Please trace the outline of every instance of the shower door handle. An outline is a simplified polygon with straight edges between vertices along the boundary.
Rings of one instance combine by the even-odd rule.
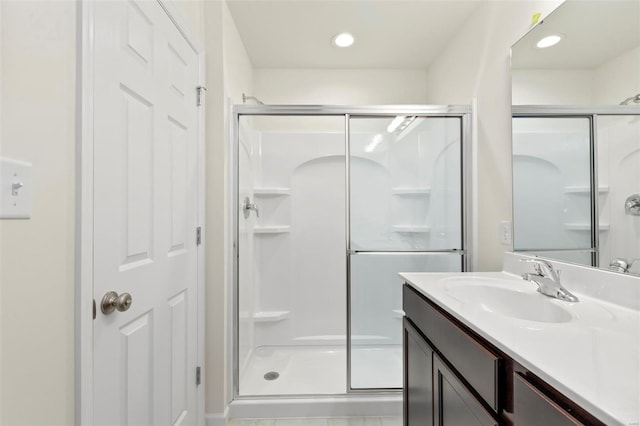
[[[255,211],[256,215],[257,219],[258,218],[260,217],[259,212],[259,208],[257,204],[251,202],[249,198],[250,197],[245,197],[243,201],[243,210],[244,218],[248,220],[250,213],[251,210]]]

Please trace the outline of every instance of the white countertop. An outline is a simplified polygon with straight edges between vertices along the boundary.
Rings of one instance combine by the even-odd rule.
[[[581,300],[574,304],[546,297],[536,292],[536,284],[522,280],[519,276],[503,272],[485,273],[405,273],[401,275],[411,286],[444,309],[464,324],[606,424],[627,426],[640,425],[640,311],[600,300],[575,291],[571,291]],[[520,319],[494,312],[491,308],[469,300],[472,296],[461,298],[451,288],[459,284],[497,287],[524,293],[527,298],[537,297],[544,298],[542,302],[556,305],[571,314],[571,319],[564,322],[542,322]]]

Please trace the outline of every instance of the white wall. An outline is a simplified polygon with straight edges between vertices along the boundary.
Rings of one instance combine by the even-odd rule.
[[[525,70],[512,70],[512,100],[514,105],[587,105],[593,103],[594,79],[592,70],[569,69],[559,70],[529,69]]]
[[[33,211],[31,220],[1,220],[1,252],[0,281],[2,296],[0,311],[2,372],[1,377],[2,400],[2,424],[72,424],[74,414],[74,265],[75,93],[75,28],[76,5],[75,1],[41,2],[2,1],[2,52],[2,127],[0,155],[33,163]]]
[[[348,69],[256,69],[254,73],[255,93],[265,104],[363,105],[424,104],[426,99],[426,72],[422,70]]]
[[[513,93],[513,105],[616,105],[627,98],[640,92],[640,46],[629,50],[594,69],[566,69],[560,70],[530,69],[520,69],[512,71]]]
[[[502,262],[502,252],[512,247],[500,244],[499,233],[500,220],[512,219],[511,180],[511,89],[509,52],[511,45],[529,29],[532,15],[537,12],[545,16],[562,2],[558,0],[548,1],[519,1],[515,2],[493,1],[484,3],[461,28],[457,36],[444,49],[427,72],[427,102],[434,104],[442,103],[469,104],[473,98],[477,98],[478,184],[478,248],[478,270],[500,270]]]
[[[205,383],[206,413],[220,415],[232,396],[232,389],[227,388],[227,379],[233,360],[227,358],[227,349],[230,342],[231,325],[227,321],[228,298],[227,285],[231,272],[225,268],[231,255],[224,243],[230,236],[231,223],[225,223],[225,211],[230,207],[231,193],[226,190],[229,184],[227,171],[230,166],[227,139],[229,112],[226,107],[227,97],[231,98],[233,103],[242,103],[242,93],[250,94],[253,90],[253,69],[225,1],[205,1],[204,7],[206,58],[206,84],[208,89],[206,107],[206,152],[205,156],[206,178],[206,220],[205,231],[206,253],[206,326]]]
[[[629,97],[633,96],[640,92],[640,46],[639,46],[622,54],[597,68],[593,71],[594,77],[594,103],[599,104],[616,105]]]
[[[236,27],[226,2],[224,2],[223,13],[223,58],[225,93],[227,97],[232,99],[233,103],[242,104],[242,92],[251,97],[254,86],[254,73],[253,68],[239,33]]]

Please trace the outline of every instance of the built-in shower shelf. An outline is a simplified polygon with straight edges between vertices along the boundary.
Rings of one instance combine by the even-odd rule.
[[[427,195],[431,193],[431,189],[427,187],[396,187],[392,189],[392,194],[400,196],[408,196]]]
[[[286,319],[289,317],[290,311],[261,311],[254,313],[253,317],[254,321],[259,323],[270,322],[278,322]]]
[[[390,228],[395,232],[400,233],[431,233],[431,227],[424,225],[394,225]]]
[[[576,194],[590,194],[591,190],[592,189],[588,186],[566,186],[564,187],[564,191],[565,193]],[[609,192],[609,187],[607,186],[599,186],[598,191],[600,194],[604,194]]]
[[[576,231],[591,231],[591,224],[585,223],[567,223],[566,222],[565,227],[567,230]],[[602,232],[608,232],[610,228],[610,224],[600,224],[599,227],[599,231]]]
[[[292,227],[283,225],[284,226],[258,226],[254,227],[254,233],[257,234],[272,234],[289,233]]]
[[[258,187],[254,189],[254,195],[259,196],[263,196],[267,197],[272,196],[283,196],[290,195],[290,188],[284,187]]]

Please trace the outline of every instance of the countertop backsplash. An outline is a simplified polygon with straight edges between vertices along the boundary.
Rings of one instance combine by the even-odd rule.
[[[640,312],[640,276],[619,273],[601,269],[562,262],[545,258],[560,272],[560,278],[563,286],[571,292],[580,293]],[[524,273],[533,271],[532,266],[526,263],[520,262],[521,259],[532,258],[536,256],[510,252],[505,252],[503,259],[503,271],[512,274],[519,276]]]

